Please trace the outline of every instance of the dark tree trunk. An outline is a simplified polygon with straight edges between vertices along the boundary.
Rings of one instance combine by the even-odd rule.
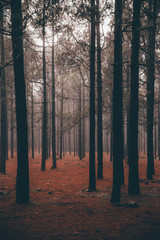
[[[7,135],[6,114],[6,89],[5,76],[4,59],[4,38],[3,34],[1,32],[0,37],[0,44],[1,60],[0,58],[1,63],[1,67],[2,67],[0,72],[1,86],[1,144],[0,161],[0,171],[1,173],[5,173],[6,171],[6,148],[7,138],[6,140]],[[0,29],[3,29],[3,10],[0,2]]]
[[[99,179],[103,179],[103,138],[102,119],[102,88],[101,69],[101,53],[100,34],[100,23],[99,4],[99,0],[96,0],[97,6],[97,95],[98,97],[97,101],[98,106],[97,119],[97,153],[98,159],[97,178]]]
[[[122,88],[122,25],[122,0],[116,0],[115,3],[115,22],[114,43],[114,69],[113,90],[113,184],[112,191],[111,202],[119,202],[121,197],[122,172],[121,172],[123,160],[123,112],[122,114],[123,108],[123,100],[122,95],[123,97]]]
[[[140,190],[139,187],[139,183],[138,162],[138,113],[139,103],[138,99],[139,85],[139,51],[140,29],[140,15],[141,1],[137,0],[133,0],[133,13],[132,34],[132,43],[131,64],[131,82],[130,97],[129,118],[129,133],[128,152],[129,174],[129,183],[128,190],[129,194],[139,194]]]
[[[78,145],[77,142],[78,144],[77,134],[78,136],[77,131],[78,125],[76,123],[75,130],[75,143],[76,151],[76,155],[78,155]]]
[[[157,147],[157,143],[156,138],[157,138],[156,127],[156,122],[155,124],[155,128],[154,126],[155,134],[155,156],[154,156],[156,160],[157,156],[157,152],[156,151]]]
[[[74,156],[75,158],[76,152],[76,125],[74,125],[73,134],[73,144],[74,146],[73,145]],[[74,101],[73,103],[73,117],[74,115]]]
[[[154,77],[155,71],[155,65],[154,61],[155,57],[155,42],[156,26],[157,12],[156,14],[157,8],[157,0],[150,0],[149,3],[148,24],[148,36],[147,63],[147,179],[152,179],[153,174],[155,173],[154,168],[153,144],[153,133],[154,103],[154,89],[155,75]]]
[[[16,106],[16,110],[17,132],[17,158],[18,162],[17,167],[16,190],[16,203],[29,203],[29,181],[28,146],[28,131],[27,118],[26,95],[25,86],[24,69],[24,65],[23,42],[22,19],[21,0],[11,0],[11,11],[12,33],[13,59],[14,61],[14,78],[15,86]]]
[[[75,149],[76,145],[75,144],[75,133],[76,127],[74,125],[74,158],[76,154]]]
[[[38,151],[40,155],[41,149],[41,122],[39,122],[38,125]]]
[[[95,0],[91,0],[91,34],[90,53],[90,126],[89,145],[90,147],[89,152],[89,191],[93,191],[96,190],[96,183],[95,164]]]
[[[69,125],[68,136],[68,149],[70,156],[71,154],[71,137],[70,124],[70,118],[69,120],[69,124],[68,127]],[[69,100],[68,103],[68,114],[70,111]]]
[[[113,95],[111,93],[110,100],[110,119],[111,123],[110,138],[110,161],[114,160],[113,159],[113,110],[112,99]]]
[[[31,119],[31,131],[32,133],[31,132],[32,140],[32,158],[34,158],[34,105],[33,90],[33,84],[32,82],[32,86],[31,99],[32,108]]]
[[[158,103],[158,157],[160,161],[160,103]],[[160,100],[160,80],[159,82],[159,102]]]
[[[45,0],[43,0],[43,27],[42,31],[43,39],[43,110],[42,115],[43,113],[42,120],[42,157],[41,170],[44,171],[45,169],[45,165],[47,153],[47,145],[46,147],[47,139],[47,101],[46,78],[46,71],[45,48]]]
[[[109,154],[109,135],[107,131],[106,136],[106,152],[108,156]]]
[[[5,103],[6,109],[5,113],[6,115],[6,133],[5,142],[6,140],[5,147],[6,147],[5,150],[6,154],[5,152],[6,156],[6,160],[8,160],[8,118],[7,105],[7,98],[4,99],[6,99]]]
[[[127,114],[127,145],[126,150],[127,158],[127,162],[128,164],[128,159],[129,145],[129,109],[130,95],[130,74],[129,65],[127,65],[127,80],[126,78],[127,82],[127,89],[128,99]]]
[[[61,92],[61,111],[60,126],[60,157],[58,158],[62,159],[63,144],[63,83],[62,81]]]
[[[57,157],[59,155],[59,151],[60,141],[60,133],[59,124],[59,120],[57,117],[57,145],[56,143],[57,147]],[[58,100],[57,102],[57,114],[58,112]]]
[[[79,116],[80,120],[79,118],[78,131],[78,146],[79,154],[78,154],[81,161],[82,159],[82,142],[81,127],[81,81],[80,79],[79,92]]]
[[[85,147],[85,115],[84,117],[85,113],[85,94],[84,83],[83,86],[83,123],[82,130],[83,136],[82,140],[83,138],[82,143],[82,158],[84,158],[86,154],[85,150],[86,152]]]
[[[12,88],[11,91],[11,104],[10,102],[11,106],[11,136],[10,140],[11,146],[11,158],[15,157],[14,156],[14,147],[13,142],[14,136],[14,132],[13,117],[13,97]]]
[[[54,15],[52,10],[52,160],[53,162],[52,169],[56,168],[56,133],[55,116],[55,78],[54,61]]]

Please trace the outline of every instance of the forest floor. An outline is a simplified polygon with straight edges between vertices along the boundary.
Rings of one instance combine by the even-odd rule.
[[[80,161],[77,157],[67,155],[61,160],[57,160],[57,169],[51,169],[52,162],[50,158],[46,162],[46,171],[41,172],[41,157],[37,155],[34,160],[30,158],[30,204],[26,205],[20,204],[15,204],[16,159],[11,159],[7,161],[7,175],[0,175],[0,240],[60,240],[64,239],[69,240],[73,239],[94,240],[160,240],[160,161],[155,160],[155,168],[156,174],[151,182],[146,180],[146,158],[140,158],[139,164],[140,188],[141,194],[138,196],[129,196],[127,192],[128,167],[126,163],[124,164],[125,174],[125,184],[121,190],[122,192],[121,205],[115,205],[110,203],[112,184],[112,162],[109,161],[109,156],[104,155],[104,180],[98,180],[96,185],[97,191],[93,192],[88,192],[88,156],[84,159]]]

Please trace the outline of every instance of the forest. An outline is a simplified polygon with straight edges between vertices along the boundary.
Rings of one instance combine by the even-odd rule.
[[[160,92],[160,0],[71,0],[67,1],[57,0],[0,0],[0,239],[5,240],[39,240],[77,239],[104,240],[158,240],[160,235]]]

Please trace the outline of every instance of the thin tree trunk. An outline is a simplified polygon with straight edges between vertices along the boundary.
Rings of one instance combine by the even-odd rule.
[[[15,157],[14,156],[14,149],[13,142],[14,136],[14,132],[13,117],[13,97],[12,88],[11,91],[11,104],[10,102],[11,106],[11,140],[10,138],[11,144],[11,158]]]
[[[155,75],[154,77],[155,71],[155,65],[154,61],[155,57],[155,42],[156,26],[157,12],[156,14],[157,8],[157,0],[150,0],[149,3],[148,25],[149,26],[148,33],[148,42],[147,71],[147,179],[152,179],[153,174],[155,173],[154,168],[153,144],[153,125],[154,105],[154,87]]]
[[[91,34],[90,53],[90,124],[89,147],[90,145],[89,154],[89,191],[93,191],[96,190],[96,183],[95,164],[95,0],[91,0]]]
[[[52,169],[56,168],[56,132],[55,115],[55,76],[54,59],[54,14],[52,10],[52,160],[53,162]]]
[[[33,90],[33,84],[32,82],[32,86],[31,99],[32,108],[31,119],[31,126],[32,136],[31,134],[32,138],[32,158],[34,158],[34,105]]]
[[[85,115],[84,117],[85,113],[85,94],[84,83],[83,85],[83,125],[82,130],[83,134],[82,149],[82,158],[84,158],[86,154],[85,145]]]
[[[129,97],[128,99],[127,114],[127,145],[126,150],[127,158],[127,162],[128,164],[128,160],[129,146],[129,109],[130,95],[130,76],[129,63],[127,66],[127,93]]]
[[[63,144],[63,83],[62,81],[61,92],[61,111],[60,126],[60,159],[62,159]]]
[[[98,103],[97,122],[97,151],[98,159],[97,178],[99,179],[103,179],[103,136],[102,117],[102,88],[101,69],[101,52],[100,33],[100,23],[99,4],[99,0],[96,0],[97,6],[97,92],[98,100],[97,98]]]
[[[155,160],[157,157],[157,150],[156,152],[157,148],[157,139],[156,126],[157,125],[156,122],[157,121],[156,116],[156,107],[155,109],[155,124],[154,128],[155,132]]]
[[[113,159],[113,110],[112,99],[113,95],[111,93],[110,100],[110,118],[111,124],[110,139],[110,161],[114,160]]]
[[[80,118],[78,126],[78,144],[79,154],[78,154],[81,161],[82,159],[82,142],[81,127],[81,81],[80,79],[79,92],[79,118]]]
[[[43,39],[43,107],[42,128],[42,157],[41,170],[43,171],[45,170],[45,166],[47,153],[47,145],[46,147],[47,139],[47,101],[46,80],[46,71],[45,48],[45,0],[43,0],[43,27],[42,31]]]
[[[1,146],[0,163],[0,171],[1,173],[5,173],[6,171],[6,133],[7,129],[6,122],[6,89],[5,76],[4,59],[5,54],[4,51],[4,37],[2,33],[0,33],[0,44],[1,60],[0,58],[2,68],[1,69],[0,73],[1,83]],[[0,3],[0,29],[3,29],[3,9]]]
[[[160,161],[160,103],[158,103],[158,157]],[[160,80],[159,82],[159,102],[160,100]]]

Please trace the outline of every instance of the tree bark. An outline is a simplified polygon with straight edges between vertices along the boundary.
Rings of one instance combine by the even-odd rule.
[[[0,162],[0,172],[2,173],[6,173],[6,160],[7,156],[6,155],[7,133],[7,129],[6,120],[7,122],[6,113],[7,115],[6,110],[6,89],[5,76],[4,59],[5,55],[4,48],[4,37],[2,33],[0,35],[0,44],[1,60],[0,58],[1,64],[1,69],[0,73],[1,83],[1,150],[0,157],[1,155]],[[4,8],[0,7],[0,29],[3,29],[3,9]],[[0,5],[1,7],[1,3]]]
[[[121,172],[123,160],[123,115],[122,110],[123,112],[122,83],[122,25],[122,0],[116,0],[115,3],[115,22],[114,43],[114,69],[113,90],[113,184],[112,191],[111,202],[119,202],[121,197],[122,172]]]
[[[47,139],[47,101],[46,78],[46,71],[45,48],[45,0],[43,0],[43,27],[42,31],[43,41],[43,105],[42,128],[42,157],[41,170],[44,171],[45,169],[45,165],[47,153],[47,145],[46,147]]]
[[[27,118],[26,95],[25,85],[24,70],[24,65],[23,42],[23,38],[22,19],[21,0],[11,0],[11,12],[12,34],[13,57],[14,63],[14,78],[15,86],[16,106],[16,110],[17,132],[17,167],[16,190],[16,203],[29,203],[29,175],[28,152],[28,131]]]
[[[31,132],[32,140],[32,158],[34,158],[34,104],[33,89],[33,83],[32,81],[32,85],[31,98],[32,109],[31,118],[31,131],[32,133]]]
[[[101,53],[100,34],[100,23],[99,4],[99,0],[96,0],[97,6],[97,45],[97,95],[98,97],[97,102],[98,106],[97,113],[97,153],[98,159],[97,178],[99,179],[103,179],[103,136],[102,117],[102,88],[101,69]]]
[[[129,194],[134,194],[132,195],[138,194],[140,193],[139,184],[138,162],[138,115],[139,103],[138,99],[139,85],[139,52],[140,30],[140,15],[141,1],[137,0],[133,0],[133,11],[132,32],[132,42],[131,63],[131,82],[130,97],[129,118],[129,139],[128,152],[129,174],[129,183],[128,190]]]
[[[54,14],[52,10],[52,159],[53,163],[52,165],[52,169],[56,168],[56,132],[55,115],[55,74],[54,53]]]
[[[61,111],[60,126],[60,159],[62,159],[63,144],[63,83],[62,81],[61,92]]]
[[[155,38],[156,32],[157,6],[157,0],[150,0],[149,3],[148,24],[149,28],[148,29],[148,47],[147,52],[148,50],[147,63],[147,179],[152,179],[154,172],[155,174],[154,167],[153,144],[153,128],[154,108],[154,89],[155,75],[154,77],[155,71]]]
[[[160,104],[159,102],[158,104],[158,157],[160,161]],[[160,103],[160,80],[159,82],[159,101]]]
[[[82,159],[82,140],[81,127],[82,123],[81,125],[81,81],[80,79],[79,92],[79,117],[78,132],[78,146],[79,154],[78,154],[81,161]]]
[[[95,162],[95,0],[91,0],[91,34],[90,53],[90,118],[89,116],[90,121],[89,146],[89,189],[87,190],[92,191],[96,190]]]
[[[11,130],[10,128],[11,132],[11,138],[10,139],[11,143],[10,141],[11,145],[11,158],[15,157],[14,156],[14,147],[13,143],[14,139],[13,141],[14,137],[14,132],[13,117],[13,97],[12,88],[11,91]]]

